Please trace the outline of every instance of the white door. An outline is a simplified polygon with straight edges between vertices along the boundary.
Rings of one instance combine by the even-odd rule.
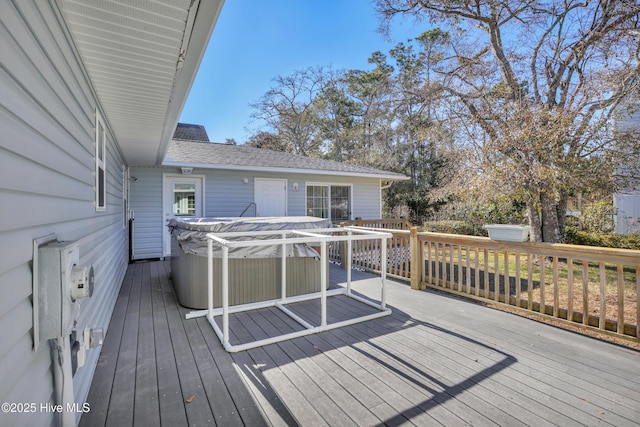
[[[255,189],[254,200],[256,204],[256,216],[267,217],[277,216],[279,217],[287,215],[286,211],[287,201],[286,193],[287,185],[287,180],[281,179],[260,179],[256,178],[254,187]]]
[[[195,177],[175,176],[165,175],[164,184],[163,207],[164,214],[163,239],[164,256],[171,256],[171,236],[168,229],[167,224],[169,220],[177,217],[199,217],[203,216],[203,177]]]

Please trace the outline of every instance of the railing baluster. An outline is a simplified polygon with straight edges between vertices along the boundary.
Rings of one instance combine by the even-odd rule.
[[[606,307],[605,303],[606,281],[606,274],[605,263],[601,262],[599,263],[600,283],[600,293],[599,298],[600,296],[599,321],[599,327],[601,330],[605,330],[606,322]]]
[[[488,249],[484,249],[483,253],[484,267],[484,294],[485,298],[489,299],[490,294],[489,291],[489,268],[488,253]]]
[[[431,256],[432,246],[432,245],[431,241],[427,241],[426,243],[427,249],[427,266],[426,270],[428,279],[425,281],[431,282],[431,278],[433,277],[432,254]]]
[[[442,286],[446,288],[448,287],[447,282],[448,284],[447,277],[447,246],[444,242],[442,245],[442,255],[441,253],[442,265],[441,271],[442,279]]]
[[[478,296],[480,295],[480,264],[479,249],[476,245],[476,247],[474,247],[474,256],[475,278],[475,295]]]
[[[471,293],[471,268],[470,251],[470,247],[466,245],[466,253],[465,251],[466,259],[466,293],[469,294]]]
[[[439,251],[439,247],[440,243],[439,242],[435,242],[434,254],[435,262],[435,278],[436,282],[435,284],[439,286],[440,284],[439,280],[440,278],[440,270]]]
[[[499,302],[500,288],[500,283],[499,258],[499,254],[497,249],[493,251],[494,261],[494,301]]]
[[[418,243],[419,243],[420,251],[420,261],[422,265],[421,272],[422,272],[421,281],[421,288],[423,287],[422,283],[426,283],[427,272],[427,268],[425,268],[425,248],[426,244],[423,240],[419,240]]]
[[[540,270],[540,313],[546,314],[546,306],[545,285],[546,280],[545,275],[546,271],[545,266],[545,256],[541,255],[539,256]]]
[[[583,290],[583,325],[589,325],[588,293],[589,293],[588,286],[589,288],[588,270],[589,266],[588,265],[588,261],[582,259],[582,268]]]
[[[506,304],[510,304],[510,283],[509,260],[509,253],[506,249],[503,256],[504,262],[504,295]]]
[[[454,269],[454,245],[450,243],[449,248],[449,275],[448,288],[453,289],[454,289],[455,278]]]
[[[618,287],[617,292],[618,307],[617,326],[617,331],[620,335],[624,333],[625,320],[624,315],[624,300],[625,302],[624,293],[624,274],[623,265],[619,264],[617,266],[617,283]]]
[[[462,256],[461,258],[462,252],[462,246],[458,246],[458,258],[457,256],[458,262],[458,272],[457,291],[462,292],[463,281],[462,270]]]
[[[527,285],[528,297],[527,308],[529,311],[533,311],[533,258],[533,254],[529,253],[527,257],[528,257],[527,264],[528,262],[527,273]]]
[[[559,293],[558,282],[559,278],[558,269],[559,268],[558,264],[558,257],[554,255],[553,260],[553,273],[554,297],[553,316],[557,318],[559,311]]]
[[[516,301],[515,305],[520,308],[520,303],[521,281],[521,255],[518,251],[515,255],[516,268],[515,285],[515,297]]]
[[[567,258],[567,270],[568,295],[567,320],[573,321],[573,278],[574,274],[573,267],[573,262],[572,258]]]
[[[410,251],[409,239],[402,239],[402,244],[403,248],[401,252],[403,255],[403,270],[402,277],[406,277],[408,278],[410,276],[409,271],[410,271],[409,267]]]

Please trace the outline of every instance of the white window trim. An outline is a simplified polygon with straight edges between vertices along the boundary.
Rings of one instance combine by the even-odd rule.
[[[107,143],[106,136],[106,130],[104,122],[98,110],[96,108],[95,139],[95,203],[96,211],[99,212],[106,211],[106,204],[107,206],[106,196],[107,176],[106,165],[107,161],[106,156],[106,147]],[[103,173],[102,192],[100,190],[100,169]],[[102,147],[100,147],[100,136],[103,142]],[[103,203],[101,206],[100,202],[101,197]]]
[[[346,187],[350,187],[349,194],[349,205],[350,207],[349,220],[353,220],[354,205],[353,204],[353,183],[342,183],[320,182],[305,182],[305,193],[304,197],[305,201],[305,215],[308,211],[307,200],[307,190],[309,186],[321,186],[328,187],[328,216],[331,221],[333,221],[333,218],[331,218],[331,187],[334,186]]]

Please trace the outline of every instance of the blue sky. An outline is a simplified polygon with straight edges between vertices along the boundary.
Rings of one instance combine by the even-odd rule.
[[[226,138],[233,138],[239,143],[245,142],[259,123],[251,123],[249,104],[258,100],[273,84],[272,79],[278,75],[287,76],[298,70],[317,65],[330,66],[334,69],[372,69],[367,60],[374,51],[379,50],[386,54],[397,43],[422,33],[427,27],[416,27],[410,22],[397,22],[388,41],[378,31],[379,21],[370,0],[226,0],[208,46],[197,76],[180,118],[181,122],[204,125],[211,141],[224,142]]]

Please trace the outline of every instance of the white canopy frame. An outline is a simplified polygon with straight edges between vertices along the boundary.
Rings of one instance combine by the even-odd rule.
[[[387,240],[393,236],[389,233],[363,229],[355,227],[339,227],[333,228],[306,230],[258,231],[245,232],[207,233],[208,273],[208,302],[206,310],[193,311],[187,314],[186,318],[206,317],[227,352],[238,352],[307,335],[358,323],[389,315],[393,312],[386,307],[385,294]],[[229,306],[229,248],[268,245],[281,245],[281,295],[279,299]],[[303,330],[236,345],[231,345],[229,337],[229,314],[259,309],[269,307],[276,307],[303,326]],[[297,243],[320,243],[321,277],[321,291],[292,297],[286,297],[286,284],[287,245]],[[381,261],[381,294],[379,304],[351,293],[351,274],[352,242],[358,240],[381,240],[380,251]],[[345,295],[380,311],[334,323],[327,323],[327,296]],[[328,243],[347,241],[347,282],[345,288],[327,290]],[[285,306],[289,304],[313,299],[321,299],[321,324],[315,326],[306,321]],[[221,279],[222,291],[222,307],[213,309],[213,244],[222,247]],[[222,330],[215,321],[214,317],[222,315]],[[241,237],[259,237],[263,239],[249,240],[232,240]]]

